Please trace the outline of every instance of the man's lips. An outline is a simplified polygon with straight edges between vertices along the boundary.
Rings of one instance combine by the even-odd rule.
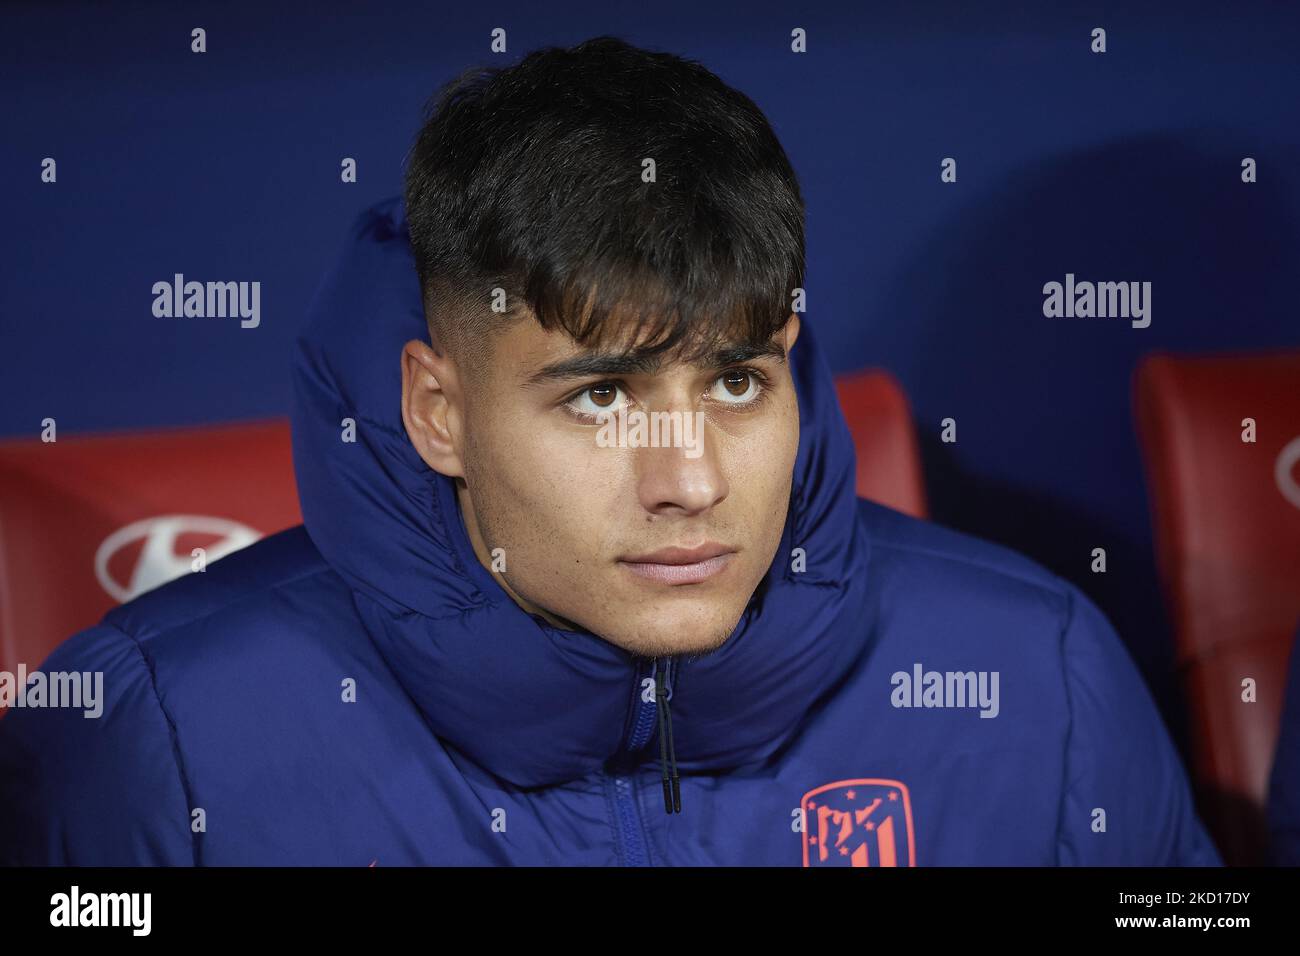
[[[620,563],[637,576],[655,582],[673,585],[699,583],[721,572],[736,554],[733,548],[714,542],[706,542],[693,548],[672,547],[641,555],[620,559]]]

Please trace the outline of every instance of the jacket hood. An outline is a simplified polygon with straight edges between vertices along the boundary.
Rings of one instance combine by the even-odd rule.
[[[350,586],[361,620],[395,678],[445,745],[480,769],[516,787],[559,784],[609,767],[611,760],[635,764],[651,756],[656,733],[646,676],[660,673],[671,709],[671,740],[681,773],[716,773],[758,765],[780,751],[865,652],[870,627],[862,617],[867,542],[857,519],[854,452],[829,371],[806,316],[789,360],[798,398],[801,431],[788,516],[778,553],[728,642],[708,656],[644,661],[584,630],[562,630],[517,606],[474,554],[457,504],[454,481],[428,468],[408,440],[400,414],[400,351],[407,340],[427,337],[402,201],[396,197],[371,208],[354,224],[339,262],[317,292],[295,356],[292,428],[295,469],[306,530],[325,559]],[[807,570],[795,570],[791,553],[802,548]],[[355,422],[355,441],[344,440],[348,420]]]

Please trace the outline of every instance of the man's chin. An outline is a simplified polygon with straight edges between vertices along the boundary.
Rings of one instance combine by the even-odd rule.
[[[713,616],[707,620],[702,620],[696,615],[678,619],[672,614],[641,621],[623,622],[602,634],[605,640],[631,653],[645,657],[663,657],[679,655],[702,656],[715,651],[725,644],[734,631],[740,615],[730,622]]]

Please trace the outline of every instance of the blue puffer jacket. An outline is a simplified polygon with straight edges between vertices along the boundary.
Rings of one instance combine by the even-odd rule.
[[[791,355],[802,428],[790,511],[779,552],[730,640],[712,656],[641,662],[589,633],[560,630],[519,608],[475,558],[449,481],[426,467],[407,440],[400,418],[400,345],[425,333],[401,204],[393,199],[363,215],[313,307],[295,371],[294,453],[305,526],[278,534],[122,606],[54,651],[45,670],[104,671],[104,714],[95,720],[71,710],[14,709],[0,723],[0,862],[98,864],[1054,865],[1086,864],[1217,865],[1220,860],[1195,813],[1185,773],[1143,682],[1107,620],[1079,590],[1016,553],[855,498],[853,447],[809,321]],[[680,787],[680,813],[665,813],[656,680],[662,681]],[[356,420],[356,443],[340,441],[343,419]]]
[[[1272,863],[1279,866],[1300,866],[1300,630],[1296,631],[1292,644],[1277,744],[1269,780],[1267,817],[1271,838]]]

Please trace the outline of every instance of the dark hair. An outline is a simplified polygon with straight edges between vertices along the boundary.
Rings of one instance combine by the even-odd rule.
[[[404,201],[425,311],[435,348],[481,357],[488,335],[502,319],[531,314],[545,329],[561,328],[582,345],[601,346],[615,327],[648,355],[671,350],[692,360],[729,339],[757,343],[771,338],[790,317],[792,291],[803,286],[805,265],[804,204],[794,171],[771,127],[755,103],[698,63],[675,55],[638,49],[615,37],[600,36],[568,49],[550,47],[531,52],[512,67],[470,69],[435,93],[407,161]],[[492,311],[491,290],[505,290],[507,315]],[[644,158],[654,159],[657,182],[642,182]]]

